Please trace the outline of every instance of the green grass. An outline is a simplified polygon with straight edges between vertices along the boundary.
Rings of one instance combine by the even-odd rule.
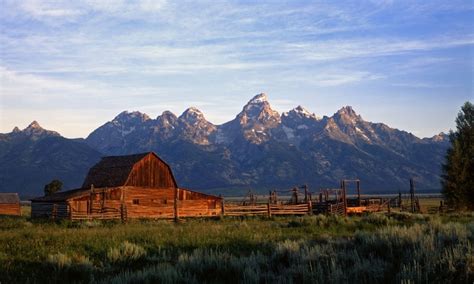
[[[116,222],[62,222],[32,221],[25,217],[0,217],[0,283],[36,282],[41,283],[86,282],[120,283],[233,282],[255,283],[262,282],[280,283],[373,282],[459,282],[472,283],[474,276],[473,244],[474,240],[474,214],[444,215],[440,216],[402,213],[393,213],[389,215],[377,214],[360,217],[327,217],[322,215],[301,217],[261,218],[190,219],[178,224],[166,221],[136,221],[123,224]]]

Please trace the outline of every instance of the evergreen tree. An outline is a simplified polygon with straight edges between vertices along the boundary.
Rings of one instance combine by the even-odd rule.
[[[59,180],[55,179],[56,180],[53,180],[49,183],[44,186],[44,192],[45,196],[48,196],[60,191],[61,191],[63,183]]]
[[[449,136],[451,145],[447,152],[445,164],[443,166],[443,171],[441,181],[443,189],[442,192],[447,200],[448,204],[457,208],[466,208],[474,210],[474,105],[467,101],[462,107],[456,119],[456,131],[451,131]]]

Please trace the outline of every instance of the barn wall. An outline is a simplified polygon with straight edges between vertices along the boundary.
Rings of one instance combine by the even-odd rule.
[[[128,218],[174,218],[174,200],[175,188],[158,189],[140,188],[127,188],[124,192],[124,200],[126,207]],[[178,201],[177,208],[179,217],[219,216],[222,210],[220,199],[218,198],[181,189],[178,189]]]
[[[16,203],[12,204],[0,204],[0,215],[13,215],[17,216],[21,215],[21,208],[19,203]]]
[[[145,188],[127,188],[124,192],[124,203],[126,208],[127,218],[174,218],[174,188],[153,189]]]
[[[96,189],[92,192],[86,192],[82,196],[70,198],[66,201],[56,202],[32,202],[32,217],[65,218],[71,218],[72,220],[95,219],[118,219],[151,218],[155,219],[164,218],[175,218],[175,188],[171,187],[158,189],[142,187],[119,187],[106,189],[102,188]],[[207,195],[182,189],[177,189],[178,202],[176,208],[179,217],[194,217],[217,216],[222,213],[221,199],[214,196]]]
[[[99,189],[84,196],[68,200],[68,203],[71,209],[71,219],[86,219],[90,218],[94,219],[117,219],[121,218],[121,195],[122,191],[121,188],[109,188],[107,189]]]
[[[67,202],[39,202],[33,201],[31,205],[31,218],[53,218],[64,219],[69,218],[70,214],[69,206]]]
[[[222,213],[221,202],[218,200],[209,200],[203,199],[201,200],[180,200],[178,204],[178,213],[179,217],[195,217],[218,216]]]
[[[128,186],[149,187],[156,188],[162,188],[175,187],[177,186],[173,178],[172,173],[170,169],[167,165],[153,155],[151,154],[146,156],[141,160],[135,164],[131,172],[125,185]]]

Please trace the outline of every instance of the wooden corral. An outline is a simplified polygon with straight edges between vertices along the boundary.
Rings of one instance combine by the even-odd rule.
[[[9,215],[20,216],[21,214],[21,210],[20,201],[19,197],[17,193],[0,193],[0,215]]]
[[[222,198],[193,191],[187,189],[179,188],[169,166],[154,153],[145,153],[136,155],[107,157],[103,158],[100,162],[90,169],[89,173],[85,180],[82,188],[58,193],[38,198],[32,200],[32,218],[43,217],[58,219],[82,220],[87,219],[117,219],[124,220],[138,218],[155,218],[206,217],[222,215]]]
[[[368,212],[390,211],[390,207],[398,207],[399,202],[397,198],[362,198],[360,188],[360,180],[341,180],[341,188],[331,189],[322,189],[318,191],[311,192],[306,185],[295,187],[289,190],[270,191],[268,197],[268,201],[264,203],[259,203],[256,196],[250,192],[246,196],[244,200],[238,204],[226,203],[224,207],[224,216],[247,216],[260,215],[264,216],[285,215],[331,214],[336,215],[358,214]],[[349,198],[347,194],[347,185],[350,181],[356,184],[356,194],[355,198]]]

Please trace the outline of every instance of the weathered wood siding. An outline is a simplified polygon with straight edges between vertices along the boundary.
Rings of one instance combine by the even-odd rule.
[[[126,208],[127,218],[175,218],[175,188],[149,189],[151,188],[135,188],[127,187],[124,191],[124,204]],[[222,209],[220,199],[215,197],[190,191],[183,189],[178,189],[178,194],[177,213],[178,217],[194,217],[217,216],[221,214]]]
[[[68,202],[71,212],[71,219],[120,219],[122,215],[121,200],[122,188],[108,188],[106,189],[100,189],[92,191],[87,195],[69,200]]]
[[[203,199],[199,200],[178,200],[178,217],[206,217],[219,216],[222,211],[221,202],[218,200],[208,200]]]
[[[13,204],[7,203],[9,204],[0,204],[0,215],[12,215],[17,216],[21,215],[21,208],[19,203],[11,203]]]
[[[158,189],[143,187],[132,187],[122,187],[103,189],[105,188],[97,188],[81,196],[72,198],[64,202],[32,202],[32,217],[65,218],[69,218],[73,220],[94,219],[127,219],[148,218],[157,219],[161,218],[190,217],[206,217],[219,216],[222,212],[222,204],[220,198],[183,189],[177,189],[171,187]],[[177,190],[177,205],[175,210],[175,191]]]
[[[53,218],[64,219],[69,218],[70,214],[69,206],[67,202],[32,202],[31,215],[34,218]]]
[[[124,190],[124,205],[126,208],[127,218],[174,218],[174,188],[153,189],[149,188],[142,188],[126,187]]]
[[[153,154],[149,154],[142,159],[134,165],[132,170],[124,186],[150,187],[151,188],[164,188],[177,187],[170,168]]]

